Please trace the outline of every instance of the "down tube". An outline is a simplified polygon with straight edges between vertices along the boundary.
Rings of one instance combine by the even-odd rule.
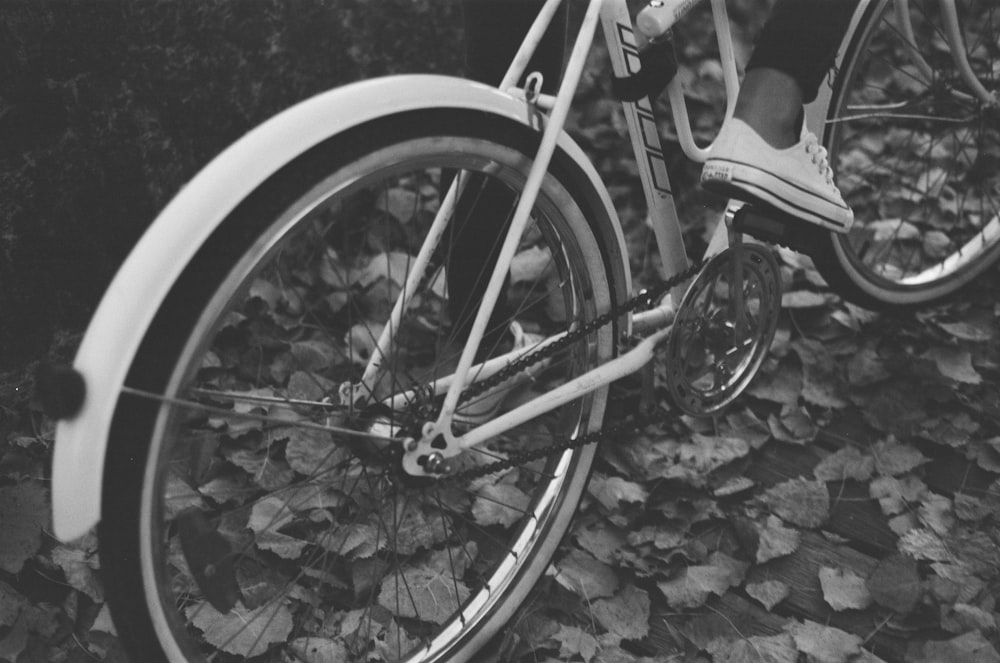
[[[645,196],[663,267],[665,277],[681,272],[689,266],[679,220],[667,171],[666,163],[651,100],[644,98],[637,102],[623,102],[623,109],[630,135]],[[621,78],[637,74],[641,67],[636,36],[625,0],[615,0],[604,3],[601,20],[614,75]],[[681,285],[672,294],[678,301],[686,286]]]

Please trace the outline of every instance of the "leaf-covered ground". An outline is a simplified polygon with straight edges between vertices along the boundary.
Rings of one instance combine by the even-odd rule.
[[[949,305],[904,318],[879,317],[812,290],[789,290],[779,333],[762,375],[726,415],[707,421],[678,417],[604,446],[582,510],[550,573],[506,641],[501,660],[533,650],[527,660],[642,661],[999,661],[996,604],[1000,535],[995,517],[1000,491],[1000,414],[997,316],[1000,309],[993,275]],[[787,267],[789,279],[809,276],[808,267]]]
[[[784,253],[785,307],[771,355],[748,394],[715,420],[694,420],[673,412],[664,422],[604,445],[581,510],[549,571],[492,651],[494,660],[616,662],[702,661],[711,663],[821,661],[1000,662],[997,599],[1000,538],[996,516],[1000,495],[1000,351],[998,267],[946,306],[898,317],[879,315],[848,305],[825,289],[805,258]],[[58,545],[49,533],[48,469],[53,429],[31,398],[27,365],[0,377],[0,661],[124,661],[105,605],[94,538]],[[588,78],[574,130],[605,173],[625,224],[637,273],[648,277],[656,268],[615,105],[603,96],[607,82],[596,72]],[[718,123],[717,72],[702,41],[680,44],[698,130],[709,136]],[[703,240],[719,204],[692,186],[698,170],[672,163],[686,229],[694,247]],[[59,337],[49,354],[68,358],[78,338],[69,332]]]

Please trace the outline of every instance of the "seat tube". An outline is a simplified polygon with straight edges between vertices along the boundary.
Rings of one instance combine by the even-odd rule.
[[[665,159],[652,104],[648,97],[635,102],[623,102],[623,110],[630,135],[652,225],[665,276],[687,269],[688,262]],[[608,0],[603,6],[601,19],[614,75],[620,77],[635,75],[641,68],[638,43],[625,0]],[[683,286],[679,286],[673,294],[676,300],[683,294]]]

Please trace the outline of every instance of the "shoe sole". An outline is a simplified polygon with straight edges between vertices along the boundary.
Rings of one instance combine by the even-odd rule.
[[[814,210],[774,193],[774,190],[793,189],[802,195],[809,196],[824,205],[833,205],[828,200],[765,171],[747,164],[719,159],[709,159],[703,169],[701,181],[704,188],[731,198],[751,203],[760,202],[770,205],[787,214],[838,233],[847,233],[853,224],[853,220],[848,223],[818,213]]]

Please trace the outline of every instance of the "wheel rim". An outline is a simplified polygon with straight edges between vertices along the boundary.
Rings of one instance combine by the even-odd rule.
[[[492,144],[457,138],[409,141],[362,159],[301,196],[226,277],[206,311],[198,320],[166,393],[199,406],[163,403],[147,469],[142,508],[141,547],[151,615],[168,655],[181,660],[233,656],[329,655],[352,659],[365,655],[390,660],[436,660],[449,656],[498,606],[531,565],[557,520],[565,518],[565,492],[589,454],[566,452],[485,483],[448,488],[402,480],[383,440],[347,444],[342,437],[273,420],[301,418],[391,438],[432,410],[436,400],[428,398],[417,413],[355,412],[318,405],[341,381],[356,376],[374,330],[358,326],[393,298],[406,263],[399,245],[412,245],[412,225],[425,222],[450,168],[482,172],[514,189],[522,184],[528,161],[515,151]],[[607,305],[608,291],[601,277],[578,267],[594,263],[596,247],[576,244],[574,235],[586,222],[565,190],[548,180],[522,244],[528,278],[514,276],[512,315],[553,333]],[[381,398],[447,373],[445,352],[448,323],[435,327],[434,316],[445,318],[440,269],[422,282],[424,299],[399,329],[406,346],[387,363],[396,377],[375,383]],[[481,463],[584,430],[600,415],[596,397],[590,396],[492,442],[477,456],[466,454],[466,465]],[[608,333],[557,356],[545,379],[561,380],[611,352]],[[289,342],[290,319],[309,320],[314,333]],[[221,414],[205,406],[265,412],[270,421]],[[209,595],[230,604],[234,578],[240,599],[228,612],[214,608]],[[332,268],[327,233],[336,227],[338,239]],[[212,547],[223,542],[231,551],[212,557]],[[238,348],[258,353],[250,363]]]
[[[855,225],[850,234],[833,239],[839,262],[864,289],[894,293],[897,297],[920,296],[935,288],[953,290],[986,267],[1000,249],[1000,109],[985,106],[965,90],[947,50],[936,1],[911,0],[911,14],[918,52],[929,66],[925,71],[906,54],[910,44],[898,24],[890,2],[856,51],[860,54],[844,73],[847,84],[839,92],[839,108],[829,129],[832,161],[843,196],[855,211]],[[1000,93],[1000,9],[988,1],[963,3],[960,12],[971,67],[993,95]]]

